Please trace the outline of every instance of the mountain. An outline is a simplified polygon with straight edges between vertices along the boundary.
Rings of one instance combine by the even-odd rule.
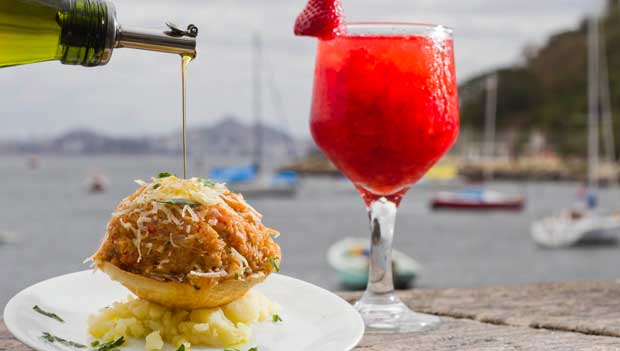
[[[193,128],[188,132],[188,142],[191,146],[190,151],[195,150],[207,150],[223,156],[230,155],[250,155],[256,150],[255,141],[255,127],[240,123],[234,116],[227,116],[218,123],[211,127]],[[288,134],[278,129],[264,125],[260,125],[260,132],[263,139],[263,144],[264,152],[269,156],[277,157],[282,154],[287,155],[289,146],[295,144],[295,140]]]
[[[24,142],[0,142],[0,153],[46,153],[69,154],[169,154],[173,153],[177,154],[182,150],[181,131],[162,136],[126,137],[122,138],[110,136],[88,129],[74,129],[59,136],[43,140]],[[227,116],[215,125],[207,126],[189,127],[187,137],[189,153],[196,155],[203,153],[209,153],[224,156],[251,156],[255,149],[255,127],[241,123],[235,116]],[[264,139],[263,147],[266,157],[280,157],[288,154],[291,145],[295,145],[296,141],[288,134],[273,127],[262,125],[259,130]]]
[[[93,131],[80,129],[68,132],[52,140],[48,143],[50,151],[61,153],[80,153],[84,154],[107,153],[147,153],[152,151],[151,144],[147,138],[134,139],[128,138],[117,138],[101,135]]]
[[[538,49],[526,48],[522,62],[515,65],[479,75],[460,85],[462,120],[463,127],[479,131],[484,127],[485,94],[484,82],[488,75],[497,73],[499,78],[498,93],[498,129],[506,134],[512,134],[516,141],[514,146],[517,151],[522,150],[531,134],[537,131],[545,135],[548,145],[561,154],[566,155],[584,156],[586,151],[587,105],[587,22],[584,18],[577,28],[559,33],[549,38],[546,44]],[[620,6],[618,0],[610,0],[606,12],[601,20],[602,38],[608,63],[609,71],[612,110],[616,112],[614,127],[616,138],[616,150],[620,151],[620,80]]]

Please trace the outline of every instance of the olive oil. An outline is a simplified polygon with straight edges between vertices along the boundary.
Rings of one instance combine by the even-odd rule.
[[[66,64],[77,64],[87,66],[93,66],[104,64],[109,59],[110,51],[106,49],[106,41],[111,39],[112,34],[108,25],[114,20],[113,14],[114,10],[105,2],[100,0],[0,0],[0,67],[54,60],[59,60]]]
[[[183,164],[183,178],[187,180],[187,141],[186,137],[187,121],[187,67],[190,62],[195,58],[189,55],[182,55],[181,67],[182,77],[182,142]]]
[[[56,59],[58,55],[58,47],[61,28],[55,19],[59,10],[47,4],[19,1],[3,0],[0,4],[0,66],[5,66],[38,62]],[[22,28],[26,22],[29,28],[26,30]]]

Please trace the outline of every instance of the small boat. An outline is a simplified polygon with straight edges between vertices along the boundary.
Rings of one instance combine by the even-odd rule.
[[[611,237],[610,235],[615,232],[620,233],[620,213],[610,214],[603,214],[593,210],[569,210],[537,221],[532,224],[531,233],[533,239],[539,246],[547,248],[558,248],[569,247],[583,241],[590,241],[603,240]]]
[[[458,192],[441,192],[432,198],[431,203],[432,209],[438,210],[442,209],[465,210],[471,210],[486,211],[495,210],[518,211],[523,210],[525,203],[525,199],[521,196],[510,196],[499,192],[482,189],[470,189]]]
[[[86,187],[88,192],[92,194],[102,193],[106,191],[109,184],[109,182],[107,178],[102,174],[96,174],[86,180]]]
[[[249,166],[225,167],[212,169],[209,173],[209,178],[216,182],[225,183],[234,191],[241,193],[250,198],[265,197],[294,197],[297,193],[299,186],[299,180],[298,176],[295,172],[287,171],[281,171],[270,173],[259,172],[259,167],[254,164]]]
[[[221,183],[225,183],[229,185],[240,183],[245,183],[253,181],[257,177],[258,173],[258,167],[255,163],[251,165],[243,166],[220,167],[212,168],[209,172],[209,179]]]
[[[328,251],[327,258],[328,262],[336,272],[343,286],[348,289],[353,290],[358,290],[366,288],[368,280],[369,241],[365,239],[355,238],[347,238],[333,244]],[[399,251],[393,249],[393,270],[394,284],[397,289],[405,289],[413,285],[421,270],[421,266],[414,260],[410,257]]]
[[[0,245],[13,243],[16,242],[17,237],[14,233],[8,232],[4,232],[0,231]]]
[[[36,155],[32,155],[34,156],[29,157],[27,163],[27,165],[28,169],[33,170],[35,170],[39,168],[40,166],[40,158]]]
[[[271,174],[260,174],[252,182],[231,184],[231,188],[247,197],[253,198],[264,197],[293,197],[297,195],[299,182],[297,174],[295,172],[285,171],[281,171]]]

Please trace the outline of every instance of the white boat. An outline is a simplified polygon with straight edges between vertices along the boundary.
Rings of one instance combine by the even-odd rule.
[[[598,176],[599,164],[599,148],[601,109],[610,113],[605,96],[605,87],[609,85],[609,78],[605,76],[605,60],[601,60],[599,23],[597,19],[593,18],[589,20],[588,35],[588,99],[589,103],[588,126],[588,177],[589,187],[587,198],[581,200],[580,209],[566,210],[533,223],[531,227],[531,235],[535,242],[542,247],[553,248],[569,247],[585,240],[608,236],[616,231],[620,235],[620,213],[608,214],[598,208],[596,194],[599,180]],[[611,117],[607,116],[606,120],[606,128],[610,128]]]
[[[251,198],[270,197],[268,198],[281,197],[289,198],[296,196],[299,188],[299,183],[296,174],[292,173],[287,175],[285,172],[277,172],[279,173],[268,174],[262,173],[250,181],[230,184],[231,189],[242,194],[246,197]]]
[[[532,237],[539,246],[547,248],[561,248],[573,246],[580,242],[597,240],[611,238],[615,234],[620,234],[620,213],[614,214],[600,214],[595,211],[585,210],[573,210],[559,213],[536,222],[532,225]]]
[[[89,193],[94,194],[102,193],[106,191],[109,185],[109,179],[103,174],[99,173],[89,177],[85,181],[85,185],[86,189]]]

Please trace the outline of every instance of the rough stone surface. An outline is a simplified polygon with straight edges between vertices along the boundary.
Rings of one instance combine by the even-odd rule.
[[[354,351],[441,351],[456,350],[460,351],[521,350],[539,351],[544,350],[564,351],[575,350],[601,351],[606,350],[620,350],[620,338],[593,336],[574,333],[553,331],[538,329],[493,325],[470,320],[448,318],[444,317],[439,328],[419,334],[392,335],[372,334],[367,335]]]
[[[514,287],[499,287],[476,289],[413,290],[401,292],[401,297],[412,309],[421,312],[456,318],[469,319],[491,324],[565,331],[594,335],[620,337],[620,281],[610,282],[579,282],[538,284]],[[357,294],[344,294],[346,299],[350,301],[357,299]]]
[[[540,284],[517,287],[508,287],[473,289],[416,290],[400,292],[404,301],[417,311],[441,315],[443,322],[438,328],[424,333],[399,335],[367,334],[355,350],[372,351],[395,351],[406,350],[427,351],[458,350],[462,351],[519,350],[593,350],[620,350],[620,282],[576,282],[572,283]],[[27,351],[31,350],[13,338],[0,320],[0,351]],[[356,300],[359,294],[343,293],[343,297],[350,301]]]

